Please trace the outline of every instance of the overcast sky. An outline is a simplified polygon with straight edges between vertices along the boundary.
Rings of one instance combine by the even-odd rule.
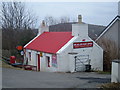
[[[38,27],[40,22],[42,21],[40,20],[43,20],[45,16],[52,16],[56,18],[58,18],[62,16],[67,16],[71,18],[77,19],[77,17],[80,13],[81,14],[83,18],[83,22],[90,23],[88,24],[104,25],[108,25],[113,18],[117,15],[118,11],[118,3],[116,2],[26,2],[26,4],[30,11],[34,13],[37,17],[38,15],[38,22],[37,27]]]

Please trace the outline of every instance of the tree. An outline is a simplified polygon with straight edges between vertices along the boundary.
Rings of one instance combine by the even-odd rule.
[[[9,55],[17,54],[16,51],[16,47],[17,45],[21,45],[23,46],[31,40],[35,35],[35,34],[32,29],[34,28],[37,21],[36,17],[31,12],[27,11],[24,3],[20,2],[3,2],[1,3],[0,14],[0,21],[1,19],[0,23],[2,30],[2,47],[3,51],[6,50],[11,54]]]
[[[70,18],[66,16],[62,16],[60,19],[60,23],[66,23],[70,22]]]
[[[57,19],[51,16],[46,16],[44,19],[46,25],[49,25],[47,26],[58,24],[58,23]]]
[[[46,24],[47,26],[48,24],[48,26],[57,24],[62,23],[70,23],[68,22],[72,21],[70,22],[75,21],[75,19],[71,19],[71,18],[66,16],[62,16],[58,18],[56,18],[52,16],[46,16],[44,19],[44,20]]]
[[[21,2],[2,2],[1,7],[1,16],[0,14],[2,29],[5,30],[11,30],[9,29],[16,30],[23,30],[33,28],[33,27],[35,24],[36,20],[34,16],[35,15],[33,15],[28,11],[25,9],[25,4]]]
[[[119,59],[120,58],[119,55],[120,50],[119,52],[120,49],[116,44],[115,42],[109,39],[105,38],[101,38],[98,42],[97,40],[98,45],[99,45],[103,48],[104,52],[103,55],[104,53],[103,60],[103,70],[106,71],[111,71],[111,68],[112,60]]]

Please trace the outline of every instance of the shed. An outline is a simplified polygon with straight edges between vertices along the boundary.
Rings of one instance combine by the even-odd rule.
[[[39,34],[32,40],[27,44],[24,47],[24,53],[25,51],[24,58],[24,64],[25,64],[37,67],[37,71],[41,71],[56,72],[72,72],[81,71],[85,71],[85,65],[86,65],[90,64],[92,69],[94,70],[98,70],[102,71],[103,69],[103,49],[92,40],[88,35],[88,24],[83,23],[79,22],[81,21],[80,19],[78,23],[74,24],[72,24],[72,32],[49,32],[49,27],[47,26],[43,23],[40,28],[39,30]]]

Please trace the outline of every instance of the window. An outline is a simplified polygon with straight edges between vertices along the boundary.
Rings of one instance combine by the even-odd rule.
[[[50,67],[50,57],[46,56],[47,67]]]
[[[53,67],[57,67],[57,55],[54,55],[53,53],[52,58],[52,65]]]
[[[31,52],[29,52],[29,61],[31,61]]]

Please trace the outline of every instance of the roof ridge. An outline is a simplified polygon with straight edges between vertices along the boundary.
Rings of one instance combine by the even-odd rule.
[[[94,41],[98,41],[103,35],[104,34],[107,32],[109,26],[116,20],[118,19],[116,18],[120,18],[120,16],[117,15],[117,16],[113,18],[109,24],[104,28],[103,33],[102,31],[99,37]]]
[[[73,33],[71,32],[66,32],[68,31],[64,32],[66,31],[62,32],[56,32],[58,31],[54,32],[43,32],[46,33]]]

